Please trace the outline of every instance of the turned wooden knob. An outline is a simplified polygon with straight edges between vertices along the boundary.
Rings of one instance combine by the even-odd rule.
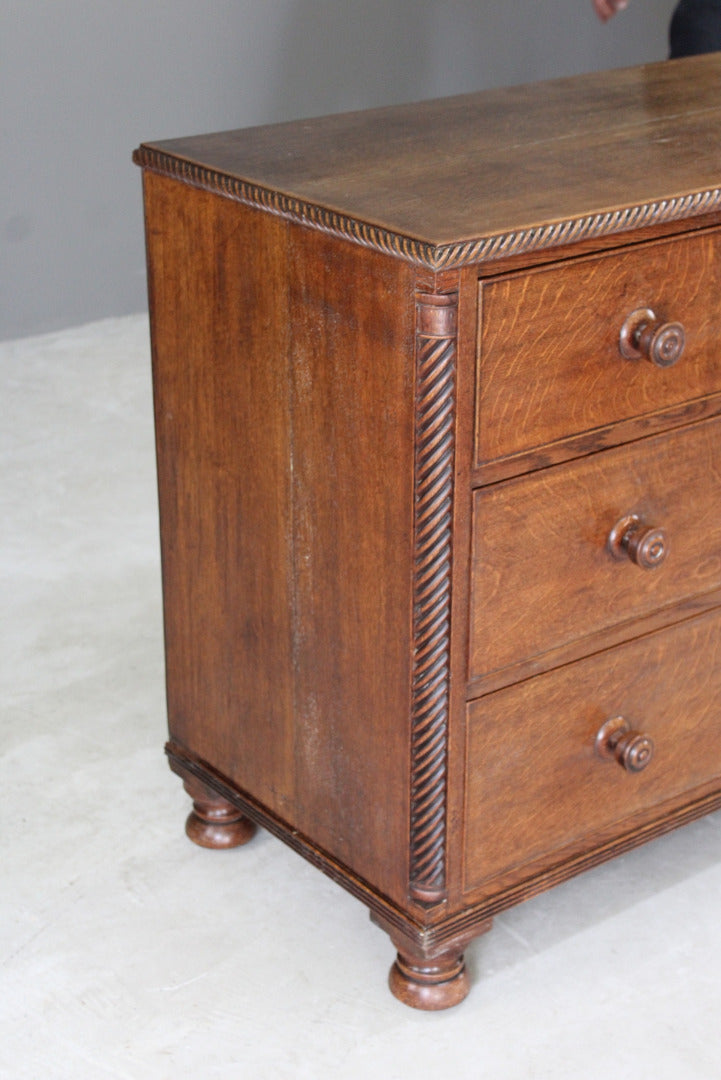
[[[641,568],[649,570],[659,567],[665,560],[668,554],[670,545],[666,531],[662,528],[645,524],[638,515],[633,514],[624,516],[613,528],[608,536],[608,547],[616,559],[628,558]]]
[[[654,756],[654,741],[646,734],[632,729],[630,724],[624,717],[618,716],[607,721],[598,732],[595,743],[597,752],[604,759],[617,761],[628,772],[639,772],[646,768]]]
[[[645,358],[658,367],[666,368],[674,365],[682,355],[685,345],[685,331],[683,325],[678,322],[662,323],[650,309],[638,309],[629,315],[620,331],[619,346],[621,354],[628,359]]]

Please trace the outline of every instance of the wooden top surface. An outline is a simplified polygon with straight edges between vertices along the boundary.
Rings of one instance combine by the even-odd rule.
[[[721,206],[721,53],[420,103],[146,144],[136,152],[136,162],[282,213],[348,234],[371,246],[379,246],[434,265],[453,265],[488,256],[489,244],[537,246],[539,230],[546,230],[551,244],[569,241],[579,229],[601,233],[713,211]]]

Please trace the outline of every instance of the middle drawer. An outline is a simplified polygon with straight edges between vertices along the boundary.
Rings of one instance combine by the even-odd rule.
[[[721,419],[717,418],[478,490],[473,495],[469,680],[473,681],[613,627],[721,587]]]

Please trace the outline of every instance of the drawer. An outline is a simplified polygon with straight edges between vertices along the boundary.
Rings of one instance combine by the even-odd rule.
[[[611,838],[663,815],[662,804],[684,803],[684,794],[721,784],[721,615],[716,611],[495,693],[468,705],[465,861],[465,884],[467,891],[494,877],[523,879],[523,867],[552,855],[554,863]],[[613,757],[601,757],[595,746],[597,734],[610,718],[624,717],[630,728],[650,737],[656,749],[643,771],[629,772]]]
[[[473,496],[469,677],[471,681],[627,622],[721,588],[721,419],[716,418],[478,490]],[[665,531],[665,561],[653,568],[642,568],[620,547],[615,558],[608,541],[615,524],[634,515],[638,520],[637,538],[653,526]],[[586,640],[584,653],[597,643]]]
[[[648,417],[721,392],[721,234],[715,229],[697,234],[633,247],[530,272],[516,273],[480,285],[480,333],[476,415],[476,457],[478,465],[525,452],[639,417]],[[685,350],[673,366],[662,368],[647,359],[624,359],[619,348],[619,333],[631,312],[651,309],[661,325],[680,322],[685,330]],[[624,441],[618,432],[610,432],[598,446]]]

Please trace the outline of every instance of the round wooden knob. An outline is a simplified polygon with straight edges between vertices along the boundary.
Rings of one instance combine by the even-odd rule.
[[[638,309],[629,315],[620,332],[619,347],[622,355],[628,359],[645,358],[660,368],[666,368],[674,365],[682,355],[685,345],[685,331],[683,325],[678,322],[662,323],[650,309]]]
[[[628,772],[640,772],[648,766],[654,755],[654,743],[650,736],[632,729],[630,723],[622,716],[609,719],[601,728],[596,737],[596,749],[601,758],[615,760]]]
[[[608,539],[608,546],[612,554],[619,559],[627,558],[643,569],[655,569],[662,565],[668,555],[670,545],[666,531],[662,528],[645,524],[636,514],[624,516],[612,529]]]

